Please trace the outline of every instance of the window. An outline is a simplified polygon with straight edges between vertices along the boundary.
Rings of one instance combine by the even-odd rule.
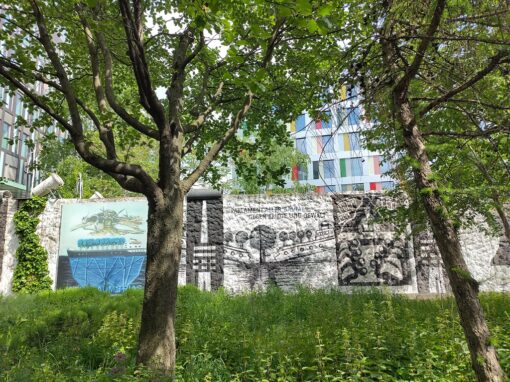
[[[299,132],[304,130],[305,128],[305,116],[303,115],[299,115],[296,121],[296,131]]]
[[[360,135],[360,134],[356,132],[354,133],[350,133],[349,135],[349,139],[351,150],[352,151],[362,150]]]
[[[9,92],[8,89],[5,89],[5,92],[3,100],[5,106],[7,110],[10,110],[12,105],[11,106],[12,97]]]
[[[25,183],[24,182],[25,172],[25,162],[24,160],[20,160],[20,162],[18,172],[17,182],[21,184]]]
[[[328,153],[332,153],[334,152],[334,148],[333,139],[332,135],[324,135],[320,138],[322,139],[322,144],[323,152]]]
[[[381,174],[384,174],[389,172],[392,168],[391,163],[387,160],[383,158],[379,157],[380,161],[380,170]]]
[[[313,179],[320,179],[321,175],[321,171],[320,166],[321,163],[318,161],[314,161],[312,162],[313,170]]]
[[[348,115],[348,124],[351,125],[355,125],[355,126],[359,124],[360,113],[358,108],[349,108],[351,109],[347,109]]]
[[[340,159],[340,171],[341,177],[362,176],[363,174],[363,160],[360,156],[359,158],[344,159]]]
[[[382,186],[381,183],[375,182],[371,182],[370,185],[370,191],[377,191],[382,190]]]
[[[307,170],[306,166],[298,166],[298,180],[307,180],[308,178],[307,174]]]
[[[21,151],[20,155],[23,157],[27,157],[29,152],[28,147],[29,134],[23,134],[23,139],[21,145]]]
[[[335,192],[336,188],[334,185],[328,185],[324,186],[316,186],[315,191],[318,193],[331,192]]]
[[[23,102],[22,102],[20,97],[18,96],[16,99],[16,114],[17,116],[21,116],[23,113]]]
[[[382,189],[385,190],[391,190],[395,188],[395,185],[393,181],[384,181],[386,182],[381,182]]]
[[[363,149],[363,148],[361,144],[361,138],[359,133],[343,133],[345,134],[340,134],[340,142],[339,140],[340,147],[340,151],[358,151]]]
[[[4,149],[9,149],[9,141],[11,137],[11,127],[8,123],[4,122],[3,124],[2,137],[2,142],[1,147]]]
[[[357,191],[364,191],[364,184],[362,183],[357,183],[353,184],[343,184],[342,187],[342,192]]]
[[[322,127],[323,129],[327,129],[332,128],[332,123],[331,112],[328,111],[324,113],[327,119],[327,121],[323,120],[322,123]]]
[[[298,151],[304,154],[308,153],[307,152],[306,147],[306,138],[299,138],[301,139],[296,139],[296,147]]]
[[[19,140],[18,132],[17,128],[14,128],[13,131],[12,136],[13,144],[11,147],[12,152],[17,153]]]
[[[335,173],[334,160],[325,160],[323,163],[324,174],[324,178],[333,178],[335,177]]]
[[[335,177],[334,160],[326,160],[324,161],[314,161],[312,162],[313,170],[313,179],[322,179],[333,178]]]

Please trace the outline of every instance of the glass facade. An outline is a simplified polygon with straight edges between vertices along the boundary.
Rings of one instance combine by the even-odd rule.
[[[296,141],[296,147],[298,151],[309,156],[312,167],[307,180],[305,171],[298,172],[297,166],[292,171],[292,180],[301,180],[303,184],[308,184],[313,186],[317,192],[372,191],[381,192],[385,190],[394,188],[394,182],[384,174],[391,170],[390,163],[383,160],[383,156],[376,152],[372,152],[364,146],[363,129],[369,127],[369,121],[364,119],[362,106],[356,96],[356,87],[349,89],[344,86],[340,90],[341,98],[328,110],[322,109],[311,115],[303,114],[290,123],[290,131]]]

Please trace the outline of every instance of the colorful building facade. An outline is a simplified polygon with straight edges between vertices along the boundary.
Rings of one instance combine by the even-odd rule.
[[[379,153],[368,150],[364,144],[362,132],[371,126],[370,122],[363,117],[363,110],[356,95],[351,94],[343,90],[343,101],[334,102],[316,114],[322,114],[323,119],[317,119],[306,113],[301,115],[290,124],[290,131],[297,150],[308,156],[310,160],[307,166],[294,166],[290,179],[286,182],[287,187],[291,187],[298,183],[302,185],[307,184],[315,187],[316,192],[380,191],[394,188],[394,180],[387,174],[391,167],[389,159],[385,158]]]

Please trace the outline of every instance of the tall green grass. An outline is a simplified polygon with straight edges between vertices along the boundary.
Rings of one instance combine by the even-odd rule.
[[[223,292],[207,293],[188,286],[179,290],[177,330],[178,362],[176,379],[182,381],[475,381],[469,362],[469,355],[458,320],[454,303],[451,299],[417,300],[375,292],[347,295],[332,291],[313,291],[302,289],[293,294],[285,294],[277,289],[233,297]],[[93,289],[69,289],[61,291],[0,299],[0,381],[143,381],[166,380],[141,369],[135,369],[134,360],[142,297],[141,291],[130,290],[119,296],[112,296]],[[510,371],[510,295],[484,294],[482,299],[492,332],[492,341],[497,347],[504,370]]]

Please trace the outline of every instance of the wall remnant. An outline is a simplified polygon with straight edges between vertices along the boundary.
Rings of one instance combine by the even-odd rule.
[[[349,291],[359,288],[385,287],[396,293],[444,293],[450,291],[446,273],[431,233],[425,232],[411,235],[411,228],[401,232],[391,223],[382,219],[380,208],[395,209],[399,202],[383,194],[373,193],[352,193],[348,194],[287,194],[271,196],[226,196],[207,194],[190,197],[185,204],[183,245],[178,284],[193,284],[208,291],[223,288],[234,293],[260,289],[275,285],[285,290],[291,290],[301,285],[313,288],[332,288]],[[146,204],[144,198],[123,198],[108,200],[49,200],[38,230],[42,245],[49,251],[49,269],[56,288],[72,286],[91,285],[116,293],[131,287],[143,287],[145,260]],[[475,279],[481,283],[481,290],[510,291],[510,245],[504,238],[487,236],[483,230],[464,230],[460,236],[467,263]],[[0,218],[0,238],[4,234],[2,271],[0,281],[0,292],[8,293],[16,244],[10,224],[14,205],[12,201],[0,208],[6,208],[4,232]],[[136,257],[137,264],[120,261],[127,256]],[[120,219],[125,226],[112,225]]]

